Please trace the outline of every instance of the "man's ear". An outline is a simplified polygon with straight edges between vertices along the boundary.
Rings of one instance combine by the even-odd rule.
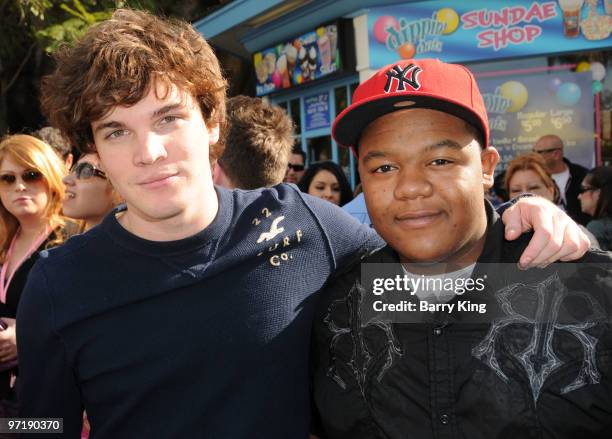
[[[483,176],[483,185],[485,189],[489,189],[493,186],[494,182],[494,173],[496,166],[499,162],[500,158],[498,151],[493,147],[490,146],[483,149],[481,153],[481,160]]]
[[[208,127],[209,140],[209,144],[212,145],[216,144],[219,140],[220,131],[220,127],[218,123],[216,123],[216,124],[209,128]]]
[[[231,181],[231,180],[227,175],[218,161],[212,166],[212,176],[214,184],[220,186],[230,189],[234,189],[235,187]]]
[[[212,175],[213,183],[217,185],[221,184],[220,183],[221,175],[222,171],[218,161],[215,161],[215,162],[211,164]]]

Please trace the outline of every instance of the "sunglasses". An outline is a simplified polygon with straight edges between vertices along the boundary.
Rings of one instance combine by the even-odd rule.
[[[77,179],[87,179],[91,178],[95,176],[105,179],[107,178],[106,174],[102,171],[97,168],[89,162],[81,162],[72,168],[71,172],[75,175]]]
[[[33,170],[25,170],[21,175],[22,182],[29,183],[39,182],[43,180],[43,175],[39,171]],[[0,182],[4,185],[8,186],[13,185],[16,181],[17,177],[13,174],[2,174],[0,177]]]
[[[295,164],[288,163],[288,168],[294,170],[292,171],[298,172],[302,171],[305,169],[305,165]]]
[[[588,192],[597,190],[599,188],[591,187],[581,186],[578,191],[579,194],[582,194]]]

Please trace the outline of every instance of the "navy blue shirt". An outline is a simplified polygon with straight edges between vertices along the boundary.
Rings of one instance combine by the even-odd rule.
[[[177,437],[236,438],[306,438],[309,430],[308,359],[309,338],[317,293],[333,271],[357,256],[383,244],[374,232],[331,204],[300,193],[294,186],[280,185],[273,188],[254,191],[228,191],[217,187],[220,208],[214,222],[195,236],[172,242],[155,242],[142,239],[126,231],[111,213],[100,226],[83,235],[72,238],[62,247],[44,253],[31,272],[18,312],[17,336],[19,349],[21,417],[63,417],[65,437],[80,437],[82,410],[86,409],[92,426],[92,438]]]

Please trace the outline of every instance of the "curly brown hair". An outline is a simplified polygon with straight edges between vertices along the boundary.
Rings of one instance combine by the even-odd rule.
[[[167,94],[175,86],[192,95],[198,102],[207,126],[223,125],[225,118],[225,99],[227,83],[221,72],[218,60],[209,44],[189,23],[178,20],[159,18],[147,12],[127,9],[117,9],[110,19],[91,27],[83,37],[73,47],[63,46],[55,53],[56,71],[42,79],[41,106],[50,123],[61,130],[81,152],[92,152],[94,148],[91,123],[104,117],[116,106],[132,106],[146,96],[155,82],[161,81],[166,87],[161,87]],[[211,157],[217,157],[222,153],[211,146]],[[156,96],[162,99],[166,96]]]
[[[261,99],[244,96],[237,96],[228,100],[227,111],[227,127],[221,142],[225,149],[223,154],[219,159],[219,164],[235,186],[242,189],[251,189],[270,186],[281,183],[285,175],[294,141],[293,136],[293,122],[286,112],[282,108],[270,105]]]

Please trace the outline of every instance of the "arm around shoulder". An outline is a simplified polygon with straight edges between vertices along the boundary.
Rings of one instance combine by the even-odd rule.
[[[55,328],[55,314],[48,283],[41,264],[37,263],[30,273],[18,308],[17,323],[17,343],[19,364],[18,395],[21,417],[56,418],[63,418],[63,434],[56,436],[64,438],[80,438],[82,423],[82,404],[75,374],[67,359],[65,346]]]
[[[342,209],[331,203],[305,194],[304,198],[308,206],[317,218],[324,232],[328,239],[334,258],[336,269],[346,266],[350,262],[384,246],[385,242],[376,232],[373,228],[366,224],[362,224]]]

